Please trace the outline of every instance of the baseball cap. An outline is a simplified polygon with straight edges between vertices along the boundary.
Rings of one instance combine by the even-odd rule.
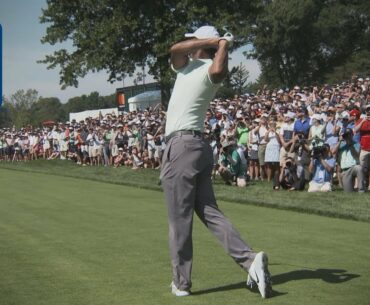
[[[349,119],[350,114],[346,111],[344,111],[343,113],[342,111],[341,118],[344,119]]]
[[[220,35],[215,27],[207,25],[206,26],[202,26],[197,29],[194,33],[187,33],[186,32],[185,37],[191,38],[189,37],[194,37],[199,39],[212,38],[216,38],[220,37]]]
[[[360,112],[359,110],[355,109],[354,109],[349,112],[350,116],[352,116],[359,117],[361,113]]]
[[[294,119],[295,117],[295,113],[290,111],[289,111],[285,114],[284,115],[285,117],[289,117],[290,119]]]

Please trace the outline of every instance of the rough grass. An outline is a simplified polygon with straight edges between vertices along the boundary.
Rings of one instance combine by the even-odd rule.
[[[224,185],[221,181],[218,176],[214,185],[216,195],[218,199],[243,204],[257,205],[322,215],[340,218],[370,222],[370,192],[362,194],[354,193],[346,193],[339,189],[327,194],[322,193],[290,192],[282,190],[278,191],[273,191],[271,183],[265,182],[253,182],[247,187],[242,189]],[[0,168],[43,173],[86,179],[97,181],[130,186],[147,189],[162,191],[159,183],[159,170],[142,170],[134,171],[128,168],[82,167],[71,162],[58,160],[48,161],[44,160],[32,161],[34,162],[9,164],[9,163],[0,163]]]

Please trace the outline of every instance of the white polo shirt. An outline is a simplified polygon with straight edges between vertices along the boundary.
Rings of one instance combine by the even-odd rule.
[[[213,61],[210,59],[190,59],[188,65],[177,71],[177,76],[173,91],[170,99],[167,113],[166,128],[166,135],[179,130],[192,130],[203,131],[205,115],[211,101],[214,97],[221,84],[214,84],[210,79],[208,71]]]

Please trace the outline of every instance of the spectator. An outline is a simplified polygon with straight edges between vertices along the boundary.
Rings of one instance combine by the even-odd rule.
[[[311,161],[309,167],[309,172],[313,175],[312,179],[309,184],[308,192],[328,192],[332,190],[332,176],[335,165],[335,159],[331,155],[330,148],[327,144],[316,149],[313,149]]]
[[[321,119],[322,119],[320,114],[314,114],[311,121],[312,121],[309,131],[309,136],[308,138],[309,142],[315,141],[323,144],[324,142],[324,136],[325,132],[324,125],[321,124]]]
[[[260,170],[258,158],[258,132],[256,132],[256,128],[257,128],[260,121],[259,119],[256,119],[252,121],[251,131],[249,134],[249,139],[248,144],[249,142],[248,151],[249,171],[249,175],[251,180],[258,180],[260,176]]]
[[[279,174],[276,173],[274,179],[274,190],[278,190],[281,187],[286,190],[292,191],[299,190],[304,190],[305,186],[305,178],[304,171],[302,166],[296,164],[294,158],[287,156],[282,162],[282,166]]]
[[[279,164],[280,162],[280,167],[283,167],[285,163],[286,158],[289,157],[295,160],[296,157],[294,153],[289,151],[293,142],[294,125],[294,121],[295,115],[293,112],[289,112],[284,115],[284,122],[281,127],[279,133],[281,145],[280,153],[280,157]]]
[[[239,187],[246,187],[245,172],[245,168],[243,165],[239,154],[235,148],[235,143],[224,141],[222,145],[219,163],[219,172],[221,176],[226,183],[227,184],[231,185],[234,183]]]
[[[360,120],[358,122],[355,128],[355,132],[360,132],[360,138],[361,150],[359,158],[360,160],[360,164],[363,170],[365,183],[365,187],[370,192],[370,103],[365,108],[365,116]]]
[[[126,152],[125,154],[123,147],[119,147],[121,148],[118,148],[118,153],[114,160],[114,167],[116,168],[123,165],[125,161],[126,156]]]
[[[137,148],[136,147],[132,147],[132,152],[131,156],[132,164],[132,169],[134,169],[135,170],[140,168],[143,167],[143,162],[141,158],[141,156]]]
[[[305,139],[307,139],[309,134],[310,124],[309,120],[307,116],[307,109],[301,106],[300,105],[297,109],[297,119],[294,124],[294,133],[297,134],[299,134],[298,133],[303,135]]]
[[[265,139],[265,136],[267,132],[267,122],[266,118],[269,115],[265,115],[261,117],[259,121],[259,125],[254,129],[254,133],[257,135],[258,141],[258,159],[260,167],[260,177],[263,181],[266,177],[265,157],[266,147],[267,143]]]
[[[338,154],[338,158],[341,172],[341,177],[343,188],[345,192],[353,192],[355,184],[355,178],[357,178],[358,190],[360,192],[364,192],[364,175],[362,167],[359,164],[360,144],[353,141],[353,134],[351,129],[347,129],[340,137],[340,140],[335,147],[335,152],[339,153]]]
[[[276,173],[279,174],[280,149],[281,145],[280,142],[280,138],[276,130],[276,122],[270,121],[268,130],[265,134],[264,138],[267,144],[265,154],[265,160],[267,175],[267,181],[271,182]]]

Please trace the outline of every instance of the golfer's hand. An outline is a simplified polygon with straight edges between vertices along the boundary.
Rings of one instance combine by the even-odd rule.
[[[221,40],[226,40],[228,42],[228,46],[231,47],[232,47],[234,40],[234,36],[229,32],[228,32],[224,34],[224,36],[219,38],[219,42]]]

